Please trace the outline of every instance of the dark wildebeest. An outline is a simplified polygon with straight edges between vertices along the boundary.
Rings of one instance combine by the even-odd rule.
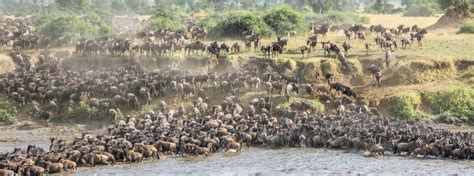
[[[271,45],[271,49],[272,57],[278,57],[279,54],[282,54],[283,50],[283,46],[280,45],[280,43],[276,42]]]
[[[312,26],[309,28],[314,32],[312,33],[316,35],[320,34],[324,36],[322,37],[327,37],[327,33],[329,32],[329,25],[327,24],[322,24],[324,25]]]
[[[348,53],[348,52],[351,47],[349,42],[347,41],[345,41],[342,46],[343,46],[344,50],[344,52]]]
[[[268,45],[266,46],[261,46],[261,52],[264,53],[265,56],[270,56],[271,51],[272,47],[273,46]]]
[[[220,50],[225,51],[223,52],[229,53],[230,49],[229,46],[228,46],[224,43],[222,43],[220,47]]]
[[[236,42],[232,45],[231,50],[231,51],[235,53],[239,53],[240,51],[240,44],[239,46],[238,42]]]
[[[254,34],[245,36],[244,37],[243,39],[246,44],[247,47],[247,43],[252,43],[253,41],[254,45],[254,50],[256,51],[258,50],[260,38],[258,34]]]

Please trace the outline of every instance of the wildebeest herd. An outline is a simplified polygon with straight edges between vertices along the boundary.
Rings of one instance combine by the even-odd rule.
[[[76,106],[83,100],[90,106],[107,113],[113,125],[101,134],[84,134],[80,137],[72,139],[51,138],[49,150],[31,144],[25,149],[15,148],[13,152],[0,154],[0,175],[41,175],[72,170],[83,167],[121,163],[140,162],[146,159],[159,159],[166,155],[180,155],[185,156],[208,155],[221,151],[235,153],[240,152],[242,148],[251,146],[272,148],[295,147],[350,149],[367,152],[374,156],[383,156],[389,152],[403,156],[447,158],[473,160],[474,156],[473,136],[471,132],[454,132],[422,123],[408,122],[396,118],[384,117],[376,108],[355,104],[358,94],[350,87],[334,80],[330,72],[314,75],[324,83],[319,86],[303,83],[293,72],[279,72],[270,66],[260,67],[250,64],[245,65],[241,71],[220,73],[198,73],[169,69],[148,71],[136,63],[118,67],[99,70],[66,70],[58,66],[62,58],[39,55],[35,64],[27,54],[13,51],[9,55],[17,66],[16,70],[0,75],[0,92],[21,107],[35,101],[43,108],[37,116],[47,125],[52,117],[64,114],[67,107]],[[201,54],[206,51],[218,57],[220,53],[241,52],[241,47],[237,41],[232,45],[214,42],[207,44],[201,41],[208,35],[204,29],[190,25],[184,29],[159,29],[151,32],[147,30],[136,34],[137,40],[103,37],[95,39],[78,39],[74,53],[79,56],[101,56],[106,55],[119,56],[139,54],[145,56],[171,55],[176,52],[183,51],[188,54]],[[328,57],[333,52],[344,67],[348,67],[345,55],[351,48],[349,41],[353,36],[361,41],[366,39],[365,31],[373,31],[376,45],[386,49],[385,56],[388,67],[392,59],[392,50],[397,48],[397,38],[405,48],[416,39],[419,43],[427,31],[414,26],[408,29],[403,26],[391,30],[382,26],[344,25],[338,26],[320,25],[311,27],[314,33],[300,49],[303,54],[313,50],[319,42]],[[289,39],[279,38],[268,45],[262,45],[260,36],[249,30],[242,32],[242,42],[250,51],[253,43],[255,51],[276,57],[284,51]],[[342,45],[343,51],[331,41],[318,42],[318,35],[324,36],[330,31],[335,31],[343,29],[347,39]],[[319,99],[328,109],[325,113],[315,111],[307,102],[290,99],[296,94],[311,99]],[[151,105],[157,102],[157,110],[144,112],[139,115],[128,115],[123,119],[119,119],[118,109],[139,111],[145,105]],[[253,91],[266,91],[265,96],[243,101],[238,95]],[[370,69],[379,84],[381,75],[380,68],[371,65]],[[289,108],[282,107],[275,103],[282,96],[291,104]],[[12,38],[10,32],[5,32],[2,41],[18,41],[22,38]],[[29,26],[14,20],[7,21],[5,26]],[[210,101],[214,94],[224,95],[222,102]],[[35,49],[35,45],[22,45],[22,49]],[[297,32],[289,31],[288,36],[294,36]],[[2,27],[3,31],[12,31],[7,27]],[[193,105],[185,105],[186,101],[191,101]],[[372,45],[367,42],[366,49]]]
[[[2,75],[1,91],[22,105],[34,100],[54,108],[45,110],[39,115],[47,122],[52,114],[60,113],[66,104],[77,104],[82,96],[86,96],[90,105],[108,112],[110,118],[116,125],[102,134],[92,135],[85,134],[81,137],[70,140],[52,138],[50,149],[44,149],[31,144],[25,151],[17,147],[13,152],[0,155],[0,172],[37,175],[73,170],[80,166],[90,166],[114,164],[118,162],[140,162],[146,158],[158,159],[166,155],[178,154],[183,156],[208,155],[214,152],[239,152],[242,148],[251,146],[272,148],[291,147],[304,147],[360,150],[369,152],[373,155],[382,156],[388,151],[406,156],[466,159],[473,159],[472,132],[452,132],[421,123],[410,123],[394,118],[382,117],[377,109],[355,104],[352,98],[357,96],[351,88],[332,80],[331,74],[324,75],[328,85],[320,87],[299,83],[297,78],[290,74],[284,75],[250,65],[240,72],[217,74],[194,74],[185,71],[173,70],[146,71],[139,65],[96,71],[91,70],[67,71],[63,74],[49,62],[40,61],[34,69],[13,72]],[[290,97],[296,93],[327,101],[329,106],[335,108],[335,113],[314,112],[307,103],[299,101],[292,102],[290,110],[272,104],[274,94]],[[136,109],[155,100],[159,100],[158,111],[145,112],[138,116],[129,115],[124,119],[117,119],[117,108]],[[236,93],[258,89],[266,90],[268,95],[242,103]],[[178,98],[178,102],[189,100],[193,102],[193,106],[186,106],[179,102],[175,109],[161,98],[170,95]],[[229,95],[220,103],[212,104],[208,99],[208,93]],[[93,97],[109,97],[99,99]]]

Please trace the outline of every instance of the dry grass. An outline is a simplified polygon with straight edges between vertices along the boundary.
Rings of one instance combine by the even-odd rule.
[[[14,65],[11,61],[10,57],[4,53],[0,53],[0,73],[4,73],[10,71],[14,69]]]
[[[420,27],[424,27],[422,28],[429,26],[433,24],[439,19],[440,15],[439,15],[435,17],[406,17],[402,15],[404,14],[389,14],[385,15],[375,14],[361,14],[361,16],[365,16],[370,18],[370,24],[372,25],[376,25],[380,24],[384,26],[391,27],[396,27],[401,24],[408,26],[418,25]]]

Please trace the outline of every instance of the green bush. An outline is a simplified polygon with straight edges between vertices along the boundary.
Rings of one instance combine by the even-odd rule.
[[[183,26],[180,22],[169,18],[163,17],[155,17],[150,20],[149,27],[156,28],[171,28],[175,29],[182,28]]]
[[[418,107],[421,103],[421,96],[415,93],[400,93],[390,97],[389,101],[391,108],[391,112],[397,117],[408,120],[416,121],[422,119],[424,115],[421,112],[417,111]]]
[[[99,35],[102,36],[109,36],[114,34],[112,27],[108,26],[110,25],[104,24],[100,26],[99,29]]]
[[[36,13],[38,13],[42,12],[43,8],[40,5],[32,3],[25,3],[7,2],[3,2],[1,3],[0,4],[0,9],[2,9],[2,12],[1,10],[0,15],[7,15],[24,16]]]
[[[465,22],[467,23],[463,23],[460,28],[459,33],[467,33],[474,34],[474,22]]]
[[[124,114],[122,112],[119,108],[116,108],[117,114],[116,118],[117,120],[118,121],[126,119],[125,118]]]
[[[313,99],[309,99],[301,98],[292,97],[291,99],[290,97],[290,102],[286,102],[282,104],[278,105],[283,109],[291,109],[291,105],[295,102],[299,101],[304,104],[309,105],[309,106],[313,112],[324,112],[325,110],[325,105],[321,103],[317,100]]]
[[[39,116],[39,115],[41,111],[39,103],[35,102],[37,101],[33,101],[27,105],[26,111],[30,116],[35,117]]]
[[[7,124],[14,124],[16,121],[15,115],[10,112],[9,111],[4,109],[0,109],[0,122]]]
[[[314,112],[324,112],[325,110],[325,106],[317,100],[309,99],[304,99],[303,102],[309,105]]]
[[[47,19],[43,19],[38,23],[40,23],[39,30],[40,35],[50,38],[54,40],[66,36],[72,36],[73,38],[84,37],[93,37],[98,35],[98,29],[91,24],[82,19],[72,15],[52,15]]]
[[[217,26],[217,22],[223,20],[223,15],[216,13],[208,13],[207,15],[197,22],[198,26],[201,26],[208,30]]]
[[[275,33],[279,35],[285,35],[287,31],[293,30],[297,30],[299,32],[304,32],[307,30],[303,15],[293,10],[291,7],[287,6],[282,6],[284,7],[280,7],[273,9],[267,13],[263,16],[263,19],[268,26],[272,28]]]
[[[171,6],[166,6],[160,7],[156,10],[153,17],[161,18],[165,18],[175,20],[181,21],[183,19],[188,16],[184,10],[179,6],[173,5],[169,5]]]
[[[366,7],[365,11],[368,13],[383,14],[391,14],[396,13],[401,11],[403,9],[396,9],[393,4],[387,3],[375,3],[371,5],[370,4]]]
[[[438,10],[436,6],[432,6],[429,4],[415,4],[411,6],[410,6],[404,14],[404,16],[419,16],[423,17],[428,16],[433,16],[438,12],[440,11],[438,6]]]
[[[222,20],[217,23],[217,25],[209,30],[209,38],[234,37],[240,37],[241,33],[242,32],[249,29],[253,30],[254,32],[266,37],[272,36],[275,34],[270,27],[258,16],[249,12],[233,12]]]
[[[79,119],[87,119],[104,117],[107,115],[108,111],[109,110],[105,110],[99,109],[95,107],[91,107],[89,104],[89,99],[85,96],[81,96],[80,101],[78,105],[74,103],[70,103],[67,109],[67,113],[68,117]]]
[[[437,91],[426,91],[422,93],[422,97],[424,102],[425,102],[430,106],[432,111],[437,115],[448,114],[455,117],[459,118],[465,122],[466,120],[470,122],[474,122],[474,89],[470,88],[461,87],[457,87],[452,89]]]
[[[17,110],[13,103],[8,101],[6,97],[1,97],[0,100],[0,121],[1,123],[10,124],[14,124],[16,121]]]
[[[364,16],[364,17],[359,16],[353,13],[348,12],[330,11],[321,15],[312,13],[305,14],[307,21],[315,21],[319,23],[325,23],[333,25],[346,24],[344,23],[351,24],[367,24],[371,21],[370,20],[369,18]]]
[[[126,0],[125,3],[129,9],[130,8],[134,12],[141,15],[148,14],[151,12],[151,7],[147,1],[148,0]]]

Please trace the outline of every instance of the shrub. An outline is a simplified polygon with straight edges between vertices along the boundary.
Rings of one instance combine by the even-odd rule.
[[[91,107],[89,104],[89,99],[85,96],[81,96],[80,101],[78,105],[74,103],[71,102],[68,107],[67,112],[68,116],[72,118],[80,119],[84,119],[84,118],[88,119],[92,118],[103,117],[108,113],[108,109],[107,111],[99,109],[95,107]]]
[[[339,73],[340,65],[341,65],[340,62],[334,59],[329,59],[325,60],[322,60],[321,63],[321,72],[324,74],[329,72],[335,74]]]
[[[436,13],[440,11],[439,9],[435,9],[437,8],[429,5],[431,4],[417,4],[410,6],[404,14],[404,16],[419,16],[423,17],[428,16],[432,16],[436,14]]]
[[[209,13],[200,20],[198,22],[198,26],[201,26],[208,30],[217,26],[217,22],[218,22],[224,19],[223,15],[216,13]]]
[[[467,33],[474,34],[474,22],[465,22],[467,23],[463,23],[460,28],[459,33]]]
[[[240,37],[241,33],[242,32],[249,29],[263,36],[267,37],[275,35],[270,27],[266,25],[264,21],[260,18],[252,13],[246,12],[234,12],[217,23],[217,25],[209,30],[209,37],[213,38],[226,37]]]
[[[98,32],[100,36],[108,36],[113,35],[114,32],[113,31],[112,27],[110,27],[110,26],[106,24],[102,24],[99,28],[99,32]]]
[[[39,103],[35,102],[37,101],[32,101],[32,102],[28,104],[26,111],[30,116],[34,117],[39,116],[39,115],[41,111]]]
[[[285,103],[278,105],[283,109],[291,109],[291,106],[293,103],[298,101],[305,104],[309,106],[313,112],[324,112],[325,110],[325,106],[317,100],[311,99],[299,98],[295,98],[291,97],[289,102],[285,102]]]
[[[2,122],[6,124],[14,124],[16,121],[15,115],[10,112],[9,111],[4,109],[0,109],[0,122]]]
[[[325,106],[317,100],[309,99],[304,99],[303,102],[309,105],[314,112],[324,112],[325,110]]]
[[[116,117],[117,121],[124,120],[125,118],[124,114],[122,112],[119,108],[116,108],[117,113]]]
[[[306,29],[304,21],[303,15],[293,10],[291,7],[287,6],[283,6],[283,7],[276,8],[267,13],[263,16],[263,19],[268,26],[272,28],[275,33],[279,35],[283,35],[288,31],[292,30],[296,30],[299,32],[305,32]]]
[[[325,23],[333,25],[344,24],[346,23],[351,24],[367,24],[371,21],[370,20],[369,18],[364,16],[362,17],[349,12],[330,11],[321,15],[312,13],[309,13],[305,15],[306,20],[310,21],[314,21],[320,23]]]
[[[82,37],[89,37],[96,36],[98,33],[97,29],[92,24],[88,23],[82,19],[72,15],[54,15],[49,17],[49,19],[42,19],[39,24],[44,23],[39,26],[39,34],[45,37],[48,37],[54,40],[66,36],[72,36],[73,38]]]
[[[150,13],[151,9],[151,8],[146,0],[126,0],[125,3],[126,5],[136,13],[142,15]]]
[[[391,106],[391,111],[395,116],[408,120],[414,120],[412,121],[421,120],[424,116],[421,112],[417,111],[418,107],[421,103],[421,98],[418,94],[414,93],[400,93],[390,97],[389,101]]]
[[[176,29],[181,28],[183,27],[181,23],[180,22],[169,18],[163,17],[155,17],[150,20],[149,27],[156,28],[172,28]]]
[[[391,14],[396,13],[401,11],[403,9],[395,9],[393,4],[387,3],[375,3],[371,5],[369,5],[367,6],[365,10],[365,11],[369,13],[386,14]]]
[[[161,18],[166,18],[179,21],[183,19],[187,16],[186,12],[179,6],[173,5],[169,5],[171,6],[163,6],[158,8],[154,14],[153,18],[154,17]]]
[[[297,64],[295,60],[286,58],[278,58],[276,61],[276,65],[278,70],[281,71],[289,70],[293,71],[297,69]]]
[[[1,97],[0,100],[0,121],[1,123],[10,124],[14,124],[16,121],[16,116],[18,112],[17,112],[16,108],[12,103],[8,101],[6,97]]]
[[[29,15],[35,13],[40,13],[43,9],[40,5],[32,3],[25,3],[7,2],[2,2],[1,4],[0,2],[0,7],[2,10],[0,13],[0,15],[7,15],[24,16]]]
[[[452,89],[437,91],[426,91],[422,93],[422,97],[424,102],[425,102],[430,106],[432,111],[436,114],[440,115],[444,114],[448,114],[464,121],[465,123],[467,119],[467,121],[474,122],[474,89],[470,88],[461,87],[457,87]]]
[[[347,75],[358,76],[362,76],[363,74],[363,66],[358,59],[352,59],[347,61],[348,63],[348,68],[347,68],[341,71]]]

